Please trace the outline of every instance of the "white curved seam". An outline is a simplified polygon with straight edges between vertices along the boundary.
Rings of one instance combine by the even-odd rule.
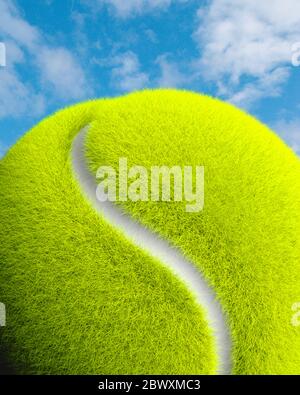
[[[96,180],[88,169],[85,157],[85,149],[84,144],[88,126],[81,130],[73,141],[72,150],[72,161],[73,171],[84,195],[91,203],[95,210],[103,216],[107,221],[118,229],[135,245],[140,247],[150,255],[158,259],[174,273],[177,277],[181,279],[196,299],[197,303],[204,309],[208,323],[213,333],[215,341],[218,360],[218,365],[217,370],[218,374],[231,374],[231,349],[232,347],[230,334],[225,315],[222,310],[220,303],[217,301],[215,292],[207,283],[204,277],[191,262],[186,259],[176,248],[172,247],[169,243],[150,231],[127,215],[113,203],[108,201],[101,202],[97,199],[96,192],[97,185]]]

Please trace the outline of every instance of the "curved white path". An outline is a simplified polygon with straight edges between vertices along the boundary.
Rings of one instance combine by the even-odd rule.
[[[84,194],[92,204],[95,209],[111,224],[121,231],[134,244],[146,251],[152,256],[157,258],[164,264],[171,269],[176,276],[180,278],[194,295],[197,301],[206,312],[206,317],[209,324],[213,331],[215,339],[218,357],[218,374],[231,374],[231,339],[224,314],[213,290],[206,282],[204,278],[198,270],[176,249],[167,242],[148,230],[125,214],[111,202],[100,202],[96,196],[96,180],[89,171],[87,167],[84,152],[84,145],[85,137],[88,129],[88,125],[78,133],[73,143],[72,152],[72,160],[73,170]]]

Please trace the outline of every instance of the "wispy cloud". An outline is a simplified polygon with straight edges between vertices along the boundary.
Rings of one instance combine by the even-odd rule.
[[[147,86],[149,79],[148,75],[140,70],[141,68],[139,60],[136,54],[131,51],[129,51],[118,55],[111,59],[112,72],[111,73],[112,82],[114,86],[123,91],[131,91],[141,89]]]
[[[147,38],[150,42],[154,44],[158,44],[159,41],[156,33],[151,29],[146,29],[145,32],[144,32]]]
[[[99,7],[108,6],[118,17],[122,18],[126,18],[135,16],[159,10],[163,10],[168,8],[172,3],[183,3],[189,0],[82,0],[83,3],[87,4],[94,9],[99,9]]]
[[[23,19],[18,9],[15,4],[12,0],[8,0],[0,2],[0,29],[1,35],[10,37],[21,46],[23,46],[32,50],[33,48],[37,46],[41,38],[39,31],[36,27],[30,25],[27,21]]]
[[[47,89],[60,98],[65,99],[78,99],[87,97],[93,92],[87,81],[84,71],[76,60],[69,51],[62,47],[51,48],[47,47],[43,47],[39,51],[36,57],[37,62],[41,75],[43,81]]]
[[[17,117],[30,114],[33,117],[41,115],[45,110],[45,99],[43,95],[35,91],[30,84],[23,83],[16,71],[5,69],[0,70],[0,118],[6,118],[12,116]]]
[[[179,87],[183,85],[189,81],[189,77],[184,73],[180,71],[179,66],[176,62],[170,60],[168,55],[165,54],[158,57],[156,61],[160,67],[160,75],[157,82],[158,86],[165,87]]]
[[[283,84],[288,80],[291,63],[291,46],[295,41],[299,41],[300,33],[300,2],[296,0],[286,0],[283,5],[281,0],[264,1],[258,0],[212,0],[207,7],[201,7],[198,11],[198,27],[195,32],[194,37],[201,52],[200,59],[195,63],[200,73],[208,80],[214,81],[218,88],[219,94],[238,104],[246,106],[264,96],[277,96]]]
[[[285,119],[277,121],[273,126],[273,128],[286,142],[299,156],[300,154],[300,116],[299,118],[295,118],[287,120]]]
[[[228,98],[231,103],[245,107],[249,107],[253,104],[258,102],[261,99],[265,97],[277,97],[281,95],[282,89],[282,85],[286,82],[289,77],[289,72],[288,68],[284,67],[278,67],[268,73],[262,78],[248,83],[244,83],[239,86],[237,85],[233,87],[224,87],[224,96]],[[219,92],[221,92],[221,84],[219,84]]]
[[[93,91],[83,69],[80,64],[74,56],[67,48],[50,46],[42,31],[25,20],[16,5],[12,0],[7,0],[0,3],[0,35],[6,44],[7,52],[7,67],[0,69],[0,117],[17,116],[25,114],[29,114],[33,116],[42,114],[45,109],[46,102],[52,99],[74,99],[83,98]],[[32,82],[27,81],[16,66],[18,64],[23,64],[36,70],[36,75],[40,79],[35,82],[42,82],[46,88],[42,94],[37,91]],[[45,96],[47,93],[47,101]]]

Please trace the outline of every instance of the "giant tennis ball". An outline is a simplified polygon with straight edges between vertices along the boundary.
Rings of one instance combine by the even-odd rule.
[[[206,311],[196,299],[183,280],[157,259],[131,241],[96,210],[87,198],[74,174],[71,158],[72,144],[78,132],[88,125],[85,140],[85,155],[91,174],[95,175],[101,165],[117,169],[120,158],[126,158],[128,166],[138,165],[150,171],[153,166],[204,166],[205,205],[200,211],[188,212],[184,201],[125,200],[114,203],[128,216],[167,242],[191,261],[212,288],[222,308],[231,339],[231,372],[235,374],[300,374],[300,330],[291,324],[292,305],[300,299],[300,162],[294,153],[271,131],[253,118],[230,105],[199,94],[169,90],[158,90],[132,94],[121,98],[95,101],[68,108],[46,119],[24,136],[0,162],[0,301],[6,305],[6,326],[0,328],[1,352],[16,372],[44,374],[211,374],[219,372],[220,356]]]

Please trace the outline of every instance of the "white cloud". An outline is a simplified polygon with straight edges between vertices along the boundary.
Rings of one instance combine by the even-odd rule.
[[[27,22],[23,17],[19,10],[11,0],[7,0],[4,2],[0,2],[0,37],[5,42],[7,55],[7,66],[1,71],[0,78],[0,100],[1,104],[0,113],[0,117],[19,116],[24,114],[41,115],[45,108],[46,98],[24,79],[24,77],[16,67],[17,64],[36,70],[36,75],[39,76],[45,87],[44,94],[49,93],[47,101],[54,99],[76,99],[85,97],[92,93],[92,89],[80,64],[71,52],[65,48],[49,46],[46,39],[41,31]]]
[[[11,0],[8,0],[0,2],[0,28],[1,36],[8,36],[14,40],[22,46],[33,49],[41,38],[38,29],[31,25],[26,21],[22,17],[18,9]]]
[[[7,39],[6,41],[5,39],[6,55],[6,66],[9,68],[22,63],[25,61],[25,56],[24,52],[15,42],[15,41]]]
[[[229,94],[229,101],[234,104],[239,105],[245,107],[250,107],[254,103],[263,98],[267,96],[272,97],[276,97],[280,96],[281,92],[281,85],[288,79],[289,73],[288,69],[284,67],[278,67],[266,74],[264,78],[251,83],[242,84],[241,88],[236,87],[237,91],[230,91],[230,89],[223,88],[225,93],[225,96]],[[220,88],[221,89],[219,84],[219,92],[221,92]]]
[[[173,3],[183,3],[189,0],[98,0],[94,1],[88,0],[83,0],[83,2],[87,4],[93,8],[105,5],[107,5],[115,12],[118,17],[122,18],[126,18],[151,12],[158,10],[162,10],[166,9]]]
[[[155,32],[151,29],[146,29],[145,32],[145,34],[147,38],[151,43],[156,44],[159,42],[158,38]]]
[[[160,66],[161,74],[158,80],[158,85],[162,87],[177,87],[181,86],[187,82],[188,82],[188,80],[187,76],[180,71],[177,64],[176,63],[169,60],[167,55],[162,55],[158,57],[156,61],[159,65]]]
[[[16,117],[24,115],[37,116],[41,115],[45,110],[45,100],[43,95],[36,93],[32,87],[22,82],[16,72],[7,68],[0,69],[0,118],[8,117],[12,115]]]
[[[273,127],[273,128],[299,156],[300,154],[300,118],[294,118],[296,119],[285,120],[281,120],[276,123]]]
[[[296,0],[274,0],[270,1],[252,0],[213,0],[207,7],[198,9],[198,27],[194,35],[201,51],[201,57],[196,64],[199,69],[199,73],[207,79],[215,82],[221,95],[238,104],[246,105],[262,97],[278,95],[282,86],[289,76],[289,69],[291,65],[291,47],[294,42],[299,41],[300,33],[300,2]]]
[[[148,75],[140,70],[140,63],[138,58],[136,54],[130,51],[124,53],[114,57],[111,61],[113,67],[111,75],[113,84],[119,89],[123,91],[131,91],[141,89],[147,86],[149,79]]]
[[[42,47],[37,56],[37,62],[43,81],[51,91],[53,89],[56,95],[63,99],[78,99],[89,95],[90,89],[88,85],[83,71],[70,52],[64,48],[54,48]]]

